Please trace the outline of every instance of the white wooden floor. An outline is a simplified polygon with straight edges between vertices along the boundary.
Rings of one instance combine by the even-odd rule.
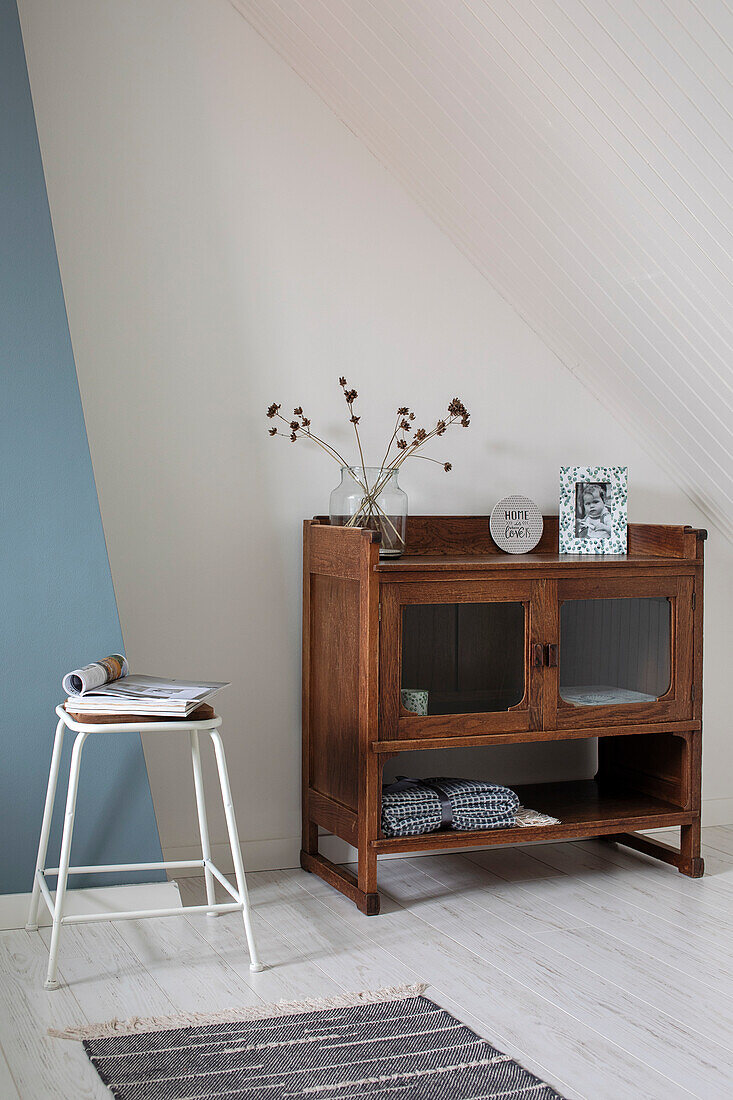
[[[299,871],[263,872],[249,876],[260,952],[270,969],[250,975],[241,925],[237,916],[176,918],[67,928],[61,940],[59,992],[43,991],[48,933],[0,933],[0,1097],[4,1100],[80,1100],[109,1096],[87,1062],[80,1044],[47,1038],[45,1028],[131,1016],[217,1010],[235,1005],[309,997],[420,980],[429,982],[428,995],[572,1099],[599,1100],[673,1100],[684,1097],[724,1100],[733,1096],[733,826],[705,829],[706,878],[695,882],[628,850],[592,842],[379,862],[383,915],[368,919],[318,879]],[[202,880],[181,880],[185,904],[204,900]]]

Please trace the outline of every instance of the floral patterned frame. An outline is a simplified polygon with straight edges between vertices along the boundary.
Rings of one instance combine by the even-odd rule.
[[[621,466],[563,466],[560,471],[559,553],[564,554],[596,554],[607,555],[627,553],[627,536],[628,468]],[[611,536],[607,538],[580,538],[576,536],[575,496],[576,484],[585,482],[602,482],[611,484],[611,500],[607,502],[611,517]]]

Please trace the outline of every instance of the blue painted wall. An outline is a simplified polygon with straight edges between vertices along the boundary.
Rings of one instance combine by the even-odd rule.
[[[0,1],[0,894],[31,889],[54,727],[54,708],[62,699],[61,676],[67,670],[123,647],[79,394],[15,0]],[[72,861],[82,864],[161,860],[161,851],[139,734],[93,736],[85,744]],[[60,797],[50,851],[57,862],[62,810]],[[99,882],[151,880],[148,874],[102,877]],[[71,736],[67,735],[65,766],[68,762]]]

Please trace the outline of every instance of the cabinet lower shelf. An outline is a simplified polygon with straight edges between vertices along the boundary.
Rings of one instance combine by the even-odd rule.
[[[616,789],[602,789],[595,780],[517,786],[515,789],[523,805],[561,819],[559,825],[467,832],[443,831],[412,837],[381,838],[371,842],[371,846],[378,854],[560,840],[631,832],[641,830],[689,824],[696,820],[696,813],[668,802],[635,792]]]

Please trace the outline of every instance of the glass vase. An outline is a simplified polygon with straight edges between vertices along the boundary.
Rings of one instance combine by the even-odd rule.
[[[353,467],[343,466],[341,470],[341,482],[332,492],[330,498],[330,520],[333,525],[367,528],[380,532],[381,538],[379,554],[381,558],[399,557],[403,553],[405,546],[407,515],[407,496],[398,483],[398,471],[369,467]]]

